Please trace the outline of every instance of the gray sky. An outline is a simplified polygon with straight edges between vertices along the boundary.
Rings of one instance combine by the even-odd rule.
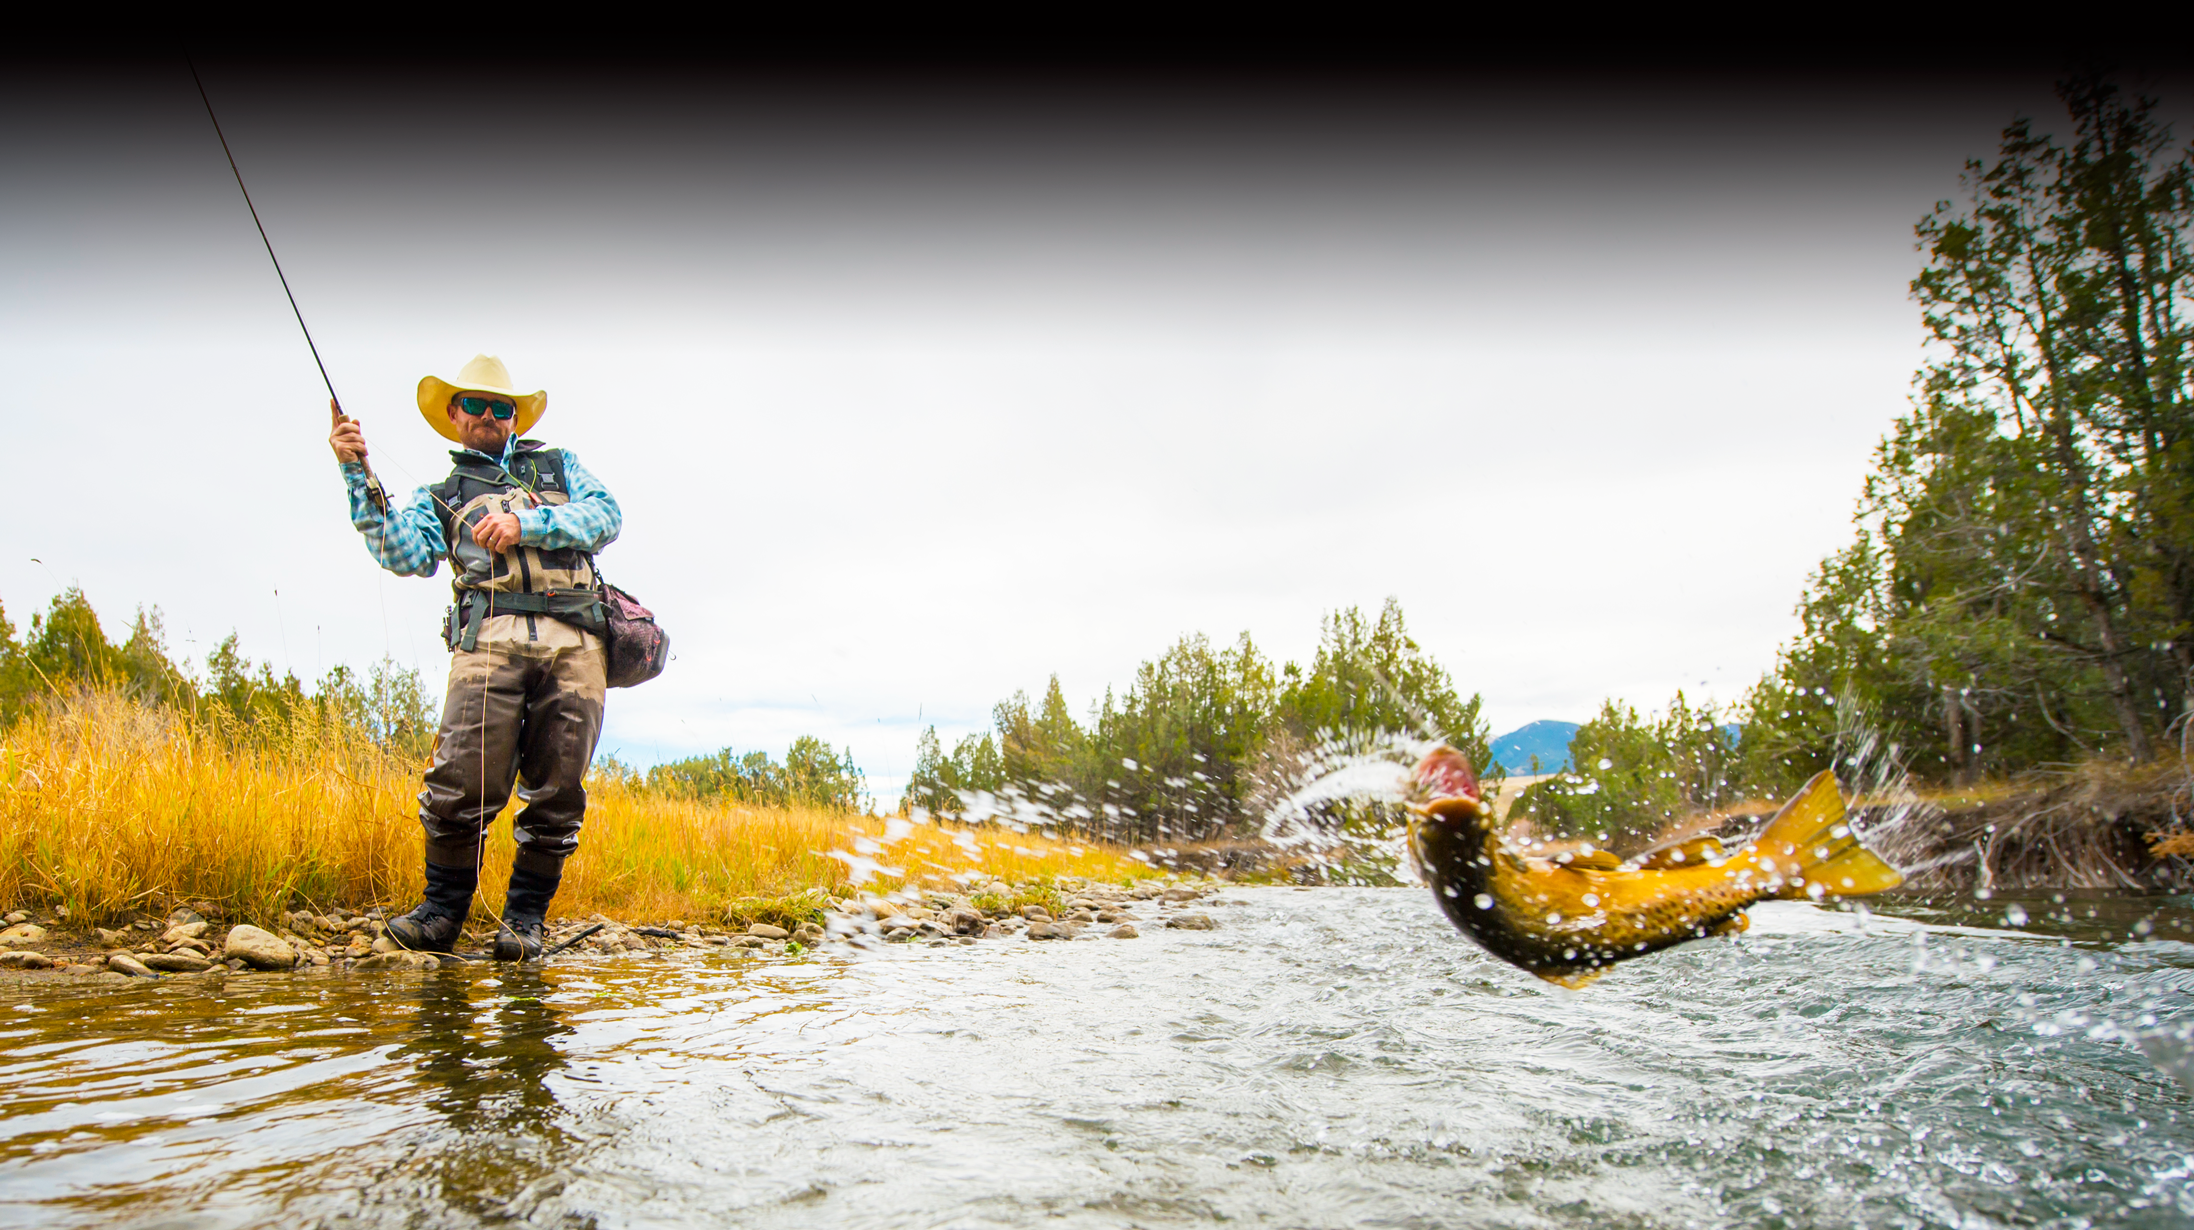
[[[392,487],[440,478],[448,460],[412,405],[417,379],[487,350],[551,399],[536,436],[573,449],[620,497],[627,527],[603,568],[662,614],[679,656],[662,680],[612,696],[604,747],[640,764],[726,745],[777,753],[802,732],[849,746],[889,804],[926,721],[949,740],[986,724],[992,703],[1055,672],[1079,708],[1185,633],[1250,634],[1275,658],[1308,658],[1322,612],[1399,597],[1420,642],[1485,701],[1496,732],[1542,717],[1583,719],[1609,694],[1657,708],[1677,689],[1728,701],[1771,665],[1808,570],[1843,542],[1871,448],[1904,403],[1920,350],[1911,226],[2020,109],[2054,120],[2047,80],[1464,77],[1437,80],[1095,82],[586,77],[443,98],[425,80],[359,68],[284,76],[244,64],[209,64],[206,81],[332,374]],[[249,653],[305,676],[390,655],[440,681],[446,583],[380,574],[347,524],[317,376],[182,67],[12,74],[0,138],[0,350],[8,369],[0,469],[0,599],[19,626],[63,584],[80,583],[111,625],[158,604],[175,648],[197,658],[234,628]]]

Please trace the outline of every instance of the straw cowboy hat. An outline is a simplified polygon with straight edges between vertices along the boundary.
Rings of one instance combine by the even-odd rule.
[[[464,365],[455,380],[448,380],[429,374],[418,384],[418,404],[424,418],[438,433],[455,442],[462,442],[447,413],[450,397],[463,392],[487,393],[509,398],[516,406],[513,435],[523,435],[536,423],[546,410],[546,392],[519,393],[513,388],[507,369],[498,357],[480,354]]]

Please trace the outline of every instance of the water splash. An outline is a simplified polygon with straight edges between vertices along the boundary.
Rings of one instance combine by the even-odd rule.
[[[1326,734],[1319,742],[1269,770],[1257,807],[1258,831],[1266,842],[1295,854],[1302,866],[1325,880],[1420,883],[1406,849],[1408,770],[1444,740],[1405,732],[1382,731],[1369,734]]]

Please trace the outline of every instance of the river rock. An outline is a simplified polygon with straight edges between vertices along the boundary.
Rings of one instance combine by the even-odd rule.
[[[271,933],[250,924],[240,924],[230,929],[225,942],[224,953],[227,958],[241,960],[254,968],[267,970],[293,968],[297,962],[298,954],[292,947]]]
[[[1033,921],[1040,920],[1049,921],[1051,917],[1050,912],[1044,906],[1033,904],[1023,906],[1019,912],[1023,918]]]
[[[825,937],[825,930],[821,927],[811,922],[802,925],[794,934],[794,938],[803,944],[811,946],[821,942]]]
[[[81,963],[69,964],[61,969],[61,973],[72,976],[82,976],[104,972],[106,967],[102,961],[100,964]]]
[[[166,921],[170,927],[187,926],[194,924],[203,924],[205,920],[196,912],[188,908],[179,908],[170,912]]]
[[[29,951],[11,951],[0,955],[0,968],[31,969],[44,969],[52,967],[54,963],[53,959],[41,953]]]
[[[161,942],[171,945],[179,944],[187,941],[200,939],[207,932],[208,924],[202,920],[195,922],[171,926],[161,935]]]
[[[153,970],[171,973],[197,973],[210,968],[212,963],[203,957],[186,950],[146,955],[140,959],[142,964]]]
[[[25,911],[18,910],[7,913],[4,918],[0,918],[0,922],[10,926],[26,922],[32,917]]]
[[[13,946],[25,946],[43,941],[47,933],[45,929],[34,923],[20,922],[0,931],[0,945]]]
[[[789,937],[789,932],[784,928],[765,923],[753,923],[747,927],[746,934],[768,940],[783,940]]]
[[[1120,939],[1131,939],[1139,937],[1139,930],[1132,924],[1124,923],[1113,928],[1109,933],[1109,938]]]
[[[1064,940],[1073,938],[1073,931],[1064,924],[1043,920],[1037,920],[1030,923],[1027,930],[1028,938],[1033,941],[1048,940]]]
[[[1178,903],[1196,900],[1201,895],[1197,890],[1183,887],[1175,887],[1164,890],[1160,897],[1163,902],[1172,903]]]
[[[118,952],[109,955],[106,963],[109,970],[137,977],[157,977],[154,971],[133,955],[125,952]]]
[[[1166,925],[1171,928],[1190,930],[1207,931],[1217,929],[1217,924],[1208,914],[1196,913],[1183,913],[1168,919]]]
[[[956,906],[944,913],[940,921],[944,927],[955,934],[966,936],[980,935],[987,925],[987,921],[981,912],[969,906]]]
[[[365,972],[380,971],[432,971],[441,969],[441,960],[433,953],[398,951],[377,953],[359,960],[350,967],[353,971]]]

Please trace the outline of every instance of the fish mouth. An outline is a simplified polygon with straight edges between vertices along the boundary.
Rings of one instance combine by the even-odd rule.
[[[1416,810],[1432,818],[1468,820],[1483,817],[1487,811],[1474,770],[1467,756],[1455,749],[1443,745],[1425,756],[1411,772],[1410,784]]]

